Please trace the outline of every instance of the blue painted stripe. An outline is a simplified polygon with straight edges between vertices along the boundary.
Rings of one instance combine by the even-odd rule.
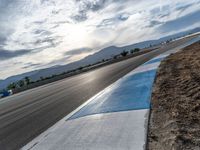
[[[162,57],[160,58],[153,59],[145,63],[144,65],[155,63],[160,62],[166,57]]]
[[[89,103],[81,109],[71,117],[68,119],[73,119],[81,117],[88,115],[95,114],[112,112],[123,111],[141,109],[148,109],[150,106],[150,100],[152,87],[156,73],[156,70],[150,70],[152,71],[148,71],[140,73],[134,74],[125,78],[120,82],[118,82],[116,86],[113,87],[113,89],[101,95]]]

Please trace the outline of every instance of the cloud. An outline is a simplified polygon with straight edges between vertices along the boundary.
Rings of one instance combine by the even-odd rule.
[[[176,10],[180,10],[183,11],[192,6],[194,5],[192,4],[184,4],[180,3],[176,5]]]
[[[9,5],[17,3],[15,2],[17,1],[9,0],[1,0],[0,3],[1,1],[0,6],[0,12],[4,12],[7,10],[5,9],[9,7]]]
[[[28,55],[40,52],[42,50],[44,50],[52,46],[47,45],[49,46],[45,46],[32,49],[26,49],[10,50],[0,49],[0,59],[1,61],[10,59],[12,58],[21,57],[25,55]]]
[[[37,29],[33,31],[34,34],[38,35],[42,36],[40,35],[48,36],[52,34],[52,32],[42,29]]]
[[[163,33],[174,31],[186,28],[187,27],[189,27],[197,23],[200,25],[200,11],[195,11],[197,12],[194,12],[190,14],[184,16],[177,19],[176,19],[166,22],[160,26],[158,30]]]
[[[103,8],[105,5],[106,0],[76,0],[76,4],[78,7],[77,13],[76,11],[71,17],[72,19],[77,22],[81,22],[84,21],[88,19],[88,12],[92,11],[94,12],[99,10]]]
[[[128,19],[130,15],[131,14],[125,13],[123,13],[119,15],[118,18],[120,20],[124,21]]]
[[[38,20],[33,22],[33,24],[39,25],[43,24],[47,22],[47,19],[42,19],[44,20]]]
[[[113,27],[114,25],[118,25],[118,24],[123,22],[127,20],[129,20],[127,19],[131,16],[130,15],[129,13],[124,13],[126,12],[119,14],[111,18],[107,18],[102,20],[96,27],[99,28],[109,27]]]
[[[74,21],[81,22],[87,20],[88,16],[87,18],[87,14],[86,11],[80,11],[76,14],[71,16],[71,17]]]
[[[5,44],[7,40],[6,36],[4,36],[0,35],[0,46],[6,45]]]
[[[61,21],[53,22],[53,24],[59,25],[62,24],[66,24],[71,22],[66,20],[65,21]]]
[[[53,0],[40,0],[40,3],[43,4],[51,4],[56,5],[55,1]]]
[[[6,27],[2,25],[4,23],[1,23],[0,26],[0,48],[7,45],[7,42],[12,34],[14,33],[14,29],[7,27]]]
[[[23,65],[26,65],[22,67],[22,69],[35,68],[36,68],[41,65],[43,64],[41,63],[34,63],[30,62]]]
[[[37,40],[32,43],[35,45],[42,45],[46,43],[48,43],[46,44],[50,47],[54,47],[60,44],[62,41],[58,41],[60,40],[56,39],[60,37],[48,37],[44,38],[40,38],[36,39]]]
[[[149,28],[153,27],[163,24],[163,22],[156,20],[152,20],[148,23],[150,24],[145,27]]]
[[[23,49],[14,51],[6,50],[2,50],[1,48],[0,53],[0,58],[1,60],[5,60],[10,59],[14,57],[17,57],[29,54],[30,53],[32,52],[29,50],[25,50]]]

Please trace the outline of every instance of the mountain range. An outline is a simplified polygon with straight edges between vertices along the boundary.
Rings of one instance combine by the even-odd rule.
[[[29,76],[32,81],[34,81],[40,79],[40,77],[47,77],[55,74],[59,74],[70,70],[75,69],[81,66],[85,66],[89,64],[93,64],[103,59],[107,59],[111,58],[115,55],[116,55],[120,54],[123,50],[127,50],[128,51],[135,48],[143,48],[148,47],[151,45],[155,45],[168,40],[185,36],[185,35],[192,34],[198,32],[200,32],[200,28],[195,28],[195,29],[168,36],[156,40],[152,40],[141,42],[134,44],[129,45],[121,47],[114,46],[110,46],[103,49],[78,61],[70,63],[70,64],[54,66],[52,67],[39,70],[37,70],[21,74],[9,77],[4,80],[0,80],[0,89],[6,88],[8,84],[22,79],[27,76]]]

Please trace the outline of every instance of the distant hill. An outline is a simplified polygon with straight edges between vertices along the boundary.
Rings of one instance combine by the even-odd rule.
[[[27,76],[29,76],[33,81],[36,80],[40,79],[40,77],[46,77],[50,76],[54,74],[59,74],[63,72],[78,68],[78,67],[83,66],[90,64],[93,64],[103,59],[107,59],[111,58],[115,55],[119,54],[124,50],[128,50],[128,51],[135,48],[143,48],[148,47],[151,45],[160,44],[158,43],[164,42],[171,39],[177,38],[190,34],[198,32],[200,32],[200,28],[195,28],[195,29],[187,31],[161,38],[157,40],[151,40],[138,43],[125,46],[121,47],[113,46],[107,47],[95,53],[84,58],[83,59],[69,64],[63,65],[54,66],[49,68],[33,71],[25,73],[18,75],[12,76],[2,81],[0,79],[0,89],[6,88],[9,83],[17,81]]]
[[[150,40],[152,41],[147,41],[134,44],[126,46],[121,47],[113,46],[107,47],[93,54],[86,57],[81,60],[65,65],[52,67],[50,68],[43,69],[38,71],[37,74],[34,74],[30,76],[32,80],[36,80],[40,78],[41,76],[45,77],[49,76],[53,74],[59,74],[65,71],[66,71],[70,70],[75,69],[81,66],[85,66],[89,64],[93,64],[97,62],[102,60],[103,59],[107,59],[111,58],[115,55],[116,55],[120,54],[123,50],[127,50],[128,51],[135,48],[142,48],[149,47],[149,45],[159,44],[160,42],[160,40]]]

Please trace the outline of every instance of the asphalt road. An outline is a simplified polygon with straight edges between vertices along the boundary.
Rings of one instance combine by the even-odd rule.
[[[35,137],[41,133],[82,104],[84,102],[103,89],[138,66],[142,64],[146,61],[172,48],[177,46],[177,43],[181,45],[184,40],[181,42],[176,42],[174,45],[173,43],[158,50],[153,51],[143,55],[132,58],[91,71],[68,78],[49,84],[14,95],[1,100],[0,103],[0,150],[7,150],[18,149],[30,141]]]

